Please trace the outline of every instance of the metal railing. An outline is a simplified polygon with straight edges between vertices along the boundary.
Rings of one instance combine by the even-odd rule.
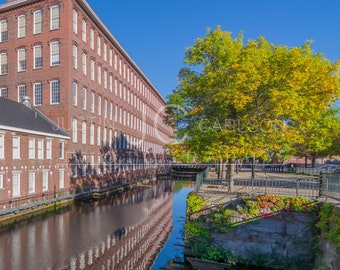
[[[319,177],[300,177],[292,175],[293,176],[279,177],[271,177],[259,179],[236,179],[232,180],[222,179],[202,179],[198,188],[199,192],[204,193],[220,193],[218,192],[237,194],[252,195],[273,194],[292,197],[293,196],[299,197],[314,198],[322,197],[331,198],[338,200],[340,200],[340,175],[325,174]]]
[[[320,182],[318,178],[310,179],[292,178],[294,179],[279,179],[237,179],[230,181],[231,180],[211,179],[207,179],[203,180],[203,189],[218,192],[224,192],[239,193],[259,195],[264,194],[275,194],[285,196],[300,196],[304,197],[313,198],[319,197],[320,193]]]
[[[323,196],[327,198],[332,198],[336,200],[340,200],[340,175],[338,174],[325,174],[320,177],[321,189],[320,195]]]
[[[28,209],[33,208],[51,203],[58,201],[67,199],[76,196],[74,189],[66,189],[56,192],[52,191],[43,193],[33,194],[26,196],[18,197],[7,200],[0,201],[0,216]]]

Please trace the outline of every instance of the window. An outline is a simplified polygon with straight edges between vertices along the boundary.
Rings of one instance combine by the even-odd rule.
[[[101,172],[101,156],[98,156],[97,159],[97,174],[100,174]]]
[[[59,5],[55,5],[50,8],[50,30],[55,30],[60,28],[60,7]]]
[[[107,89],[107,70],[105,69],[103,73],[104,87],[104,89]]]
[[[37,139],[37,158],[40,159],[44,159],[44,145],[43,140],[39,139],[38,141]]]
[[[77,98],[78,87],[77,83],[73,82],[72,85],[72,102],[73,106],[77,106],[77,102],[78,96]]]
[[[113,91],[113,78],[111,74],[109,76],[109,87],[111,94]]]
[[[86,122],[83,122],[82,125],[82,144],[86,144],[86,133],[87,129],[86,126]]]
[[[33,33],[36,34],[42,33],[42,10],[36,10],[38,11],[34,11],[33,20],[34,20],[34,24]]]
[[[98,36],[97,39],[97,53],[100,57],[101,53],[101,37]]]
[[[43,67],[42,49],[42,45],[37,45],[35,46],[34,47],[34,69],[38,69]]]
[[[113,51],[111,48],[109,51],[109,64],[112,68],[113,58]]]
[[[85,52],[83,52],[82,57],[82,71],[83,75],[86,75],[87,73],[87,56]]]
[[[46,142],[46,159],[52,159],[52,141],[51,139],[47,139]]]
[[[115,54],[114,57],[114,67],[117,72],[117,54]]]
[[[17,197],[20,196],[20,172],[13,172],[12,177],[12,195],[13,197]]]
[[[2,97],[8,99],[8,89],[6,88],[0,88],[0,97]]]
[[[115,79],[114,84],[115,95],[117,96],[118,94],[118,81],[119,80]]]
[[[75,178],[78,176],[78,159],[76,155],[74,154],[73,153],[71,160],[71,162],[72,166],[71,164],[72,172],[72,177]]]
[[[18,136],[13,136],[12,139],[12,151],[13,159],[20,159],[20,137]]]
[[[72,52],[73,50],[72,60],[72,64],[73,68],[77,69],[78,57],[78,49],[77,45],[74,44],[73,47]]]
[[[99,125],[97,128],[97,145],[100,146],[101,144],[101,128]]]
[[[59,189],[64,189],[64,185],[65,177],[64,178],[65,173],[64,169],[60,169],[59,172]]]
[[[104,41],[103,48],[103,55],[104,61],[107,61],[107,45]]]
[[[18,52],[18,72],[26,71],[26,49],[19,49]]]
[[[107,141],[107,130],[104,126],[103,133],[103,145],[106,145]]]
[[[94,60],[91,59],[90,62],[90,66],[91,80],[94,81],[95,79],[95,72],[94,74],[95,70],[94,72],[95,67],[95,63]]]
[[[50,87],[51,95],[51,104],[59,104],[60,102],[60,81],[54,80],[56,81],[51,81]]]
[[[35,139],[31,138],[29,140],[29,159],[35,159]]]
[[[29,171],[29,178],[28,185],[29,185],[28,189],[28,193],[31,194],[35,192],[35,172],[33,171]]]
[[[86,99],[87,92],[86,88],[83,88],[82,91],[82,109],[85,110],[86,110],[86,109],[87,105],[86,107],[87,97]]]
[[[0,21],[0,42],[4,42],[8,40],[8,24],[7,20],[2,20],[4,21]]]
[[[94,49],[94,31],[91,27],[90,32],[90,47],[93,51]]]
[[[34,94],[33,92],[34,98],[34,106],[37,106],[42,105],[42,83],[35,83],[34,86]]]
[[[86,42],[86,22],[83,18],[82,23],[82,38],[83,42],[87,43]]]
[[[0,75],[2,75],[7,74],[8,70],[8,64],[7,53],[1,53],[0,56]]]
[[[92,92],[91,91],[90,98],[90,110],[93,114],[95,111],[95,94]]]
[[[97,111],[98,115],[101,115],[101,96],[98,96],[97,105]]]
[[[110,108],[109,119],[112,120],[113,120],[113,104],[114,103],[110,102]]]
[[[105,99],[104,102],[104,118],[107,118],[107,108],[108,102],[107,104],[107,99]]]
[[[4,138],[5,135],[0,133],[0,159],[4,159],[5,157],[4,153],[5,153]]]
[[[90,165],[91,163],[90,170],[90,174],[93,175],[94,175],[94,157],[95,156],[91,155],[90,160]]]
[[[97,77],[98,83],[100,86],[101,84],[101,67],[102,66],[98,65],[97,69],[97,73],[98,79]]]
[[[3,189],[4,187],[4,174],[0,172],[0,189]]]
[[[60,63],[60,46],[59,41],[55,41],[50,43],[50,52],[51,62],[51,66],[59,65]]]
[[[43,192],[48,191],[48,181],[49,171],[47,170],[42,170],[42,190]]]
[[[59,157],[60,159],[64,159],[64,158],[65,150],[64,152],[65,143],[64,141],[60,141],[59,144]]]
[[[26,17],[25,15],[21,15],[19,16],[18,17],[18,38],[21,38],[26,36]]]
[[[94,145],[94,125],[95,124],[91,123],[90,128],[90,145]]]
[[[74,119],[72,121],[72,138],[73,142],[77,142],[77,121],[78,120]]]
[[[76,35],[78,32],[78,22],[77,24],[78,20],[78,13],[74,8],[73,11],[73,31]]]
[[[86,175],[86,157],[84,154],[82,157],[82,177],[85,177]]]
[[[21,102],[23,97],[26,96],[26,85],[19,85],[18,88],[18,102]]]

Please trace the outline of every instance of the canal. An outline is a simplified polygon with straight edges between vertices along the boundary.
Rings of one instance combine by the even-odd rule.
[[[44,215],[11,227],[0,233],[0,269],[12,270],[49,269],[117,269],[121,270],[140,269],[175,269],[171,266],[183,260],[183,237],[185,217],[185,204],[188,193],[193,190],[193,183],[189,182],[169,181],[161,181],[156,184],[136,188],[107,199],[73,206],[68,209]],[[183,270],[187,268],[182,265],[176,265]]]

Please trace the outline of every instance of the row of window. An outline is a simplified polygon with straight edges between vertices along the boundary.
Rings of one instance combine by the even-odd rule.
[[[162,145],[157,144],[146,141],[143,141],[139,138],[131,135],[125,134],[118,134],[117,130],[114,131],[110,128],[103,127],[103,129],[99,124],[96,128],[94,123],[90,123],[88,130],[88,123],[84,121],[79,124],[77,119],[72,119],[72,140],[74,143],[78,143],[78,135],[80,130],[81,138],[81,143],[86,144],[102,146],[102,145],[106,146],[108,144],[112,147],[119,149],[123,149],[140,150],[146,152],[151,148],[157,153],[162,153]],[[96,136],[94,135],[96,131]]]
[[[28,159],[37,159],[41,160],[46,159],[52,159],[52,139],[47,139],[45,140],[41,139],[29,138],[28,143]],[[22,151],[21,148],[21,143],[20,141],[21,137],[17,135],[12,135],[12,155],[13,159],[20,159],[22,154],[23,153],[27,153],[26,150]],[[5,159],[5,134],[0,132],[0,159]],[[60,141],[59,146],[59,158],[64,160],[65,151],[64,149],[65,145],[65,141]]]
[[[21,195],[21,178],[22,172],[18,171],[13,171],[12,174],[12,197],[17,197]],[[36,173],[38,173],[34,170],[30,170],[28,173],[28,193],[33,195],[36,191]],[[46,192],[49,191],[49,176],[51,172],[47,169],[42,169],[42,179],[41,177],[42,185],[42,192]],[[59,178],[59,189],[64,189],[65,183],[65,171],[64,169],[60,169],[58,170]],[[0,189],[6,188],[5,187],[5,172],[0,172]]]
[[[90,160],[87,164],[87,156],[83,155],[81,158],[81,176],[85,178],[88,174],[92,175],[97,175],[109,173],[109,174],[114,173],[127,171],[131,171],[143,169],[156,168],[157,164],[157,161],[152,161],[147,159],[145,160],[141,160],[136,157],[132,158],[124,157],[118,157],[114,160],[110,157],[103,158],[102,156],[98,155],[96,158],[96,164],[95,161],[95,156],[93,155],[90,156]],[[78,177],[78,168],[79,166],[77,157],[73,155],[71,163],[72,175],[74,177]]]
[[[50,66],[55,66],[60,65],[60,45],[59,41],[54,41],[50,43]],[[34,45],[33,48],[33,69],[41,69],[43,66],[43,45]],[[26,48],[21,48],[17,50],[17,72],[23,72],[27,70]],[[8,61],[8,53],[3,51],[0,55],[0,75],[8,74],[8,67],[10,63]]]
[[[60,102],[60,81],[58,80],[52,80],[54,81],[50,81],[50,104],[59,104]],[[33,102],[34,106],[39,106],[43,104],[43,89],[41,81],[33,84]],[[27,86],[25,85],[20,85],[17,87],[18,97],[18,102],[22,102],[22,97],[27,96]],[[8,100],[9,94],[8,88],[0,88],[0,97],[7,98]]]
[[[116,71],[136,89],[151,102],[157,108],[161,107],[162,103],[158,99],[155,94],[152,93],[141,81],[135,73],[132,68],[130,68],[128,64],[124,62],[122,58],[112,49],[107,41],[99,34],[95,38],[95,31],[91,26],[89,30],[90,42],[90,47],[92,50],[96,50],[98,56],[103,56],[103,61],[108,62],[110,67],[114,67],[115,72]],[[81,37],[83,42],[87,44],[87,20],[84,18],[82,18],[81,23]],[[75,35],[78,35],[78,25],[79,21],[78,17],[78,11],[75,9],[73,9],[73,24],[72,28]],[[78,67],[78,45],[74,43],[73,48],[73,66],[76,70]],[[82,71],[85,76],[86,74],[86,65],[87,52],[83,51],[82,54]],[[94,60],[91,59],[90,67],[91,73],[91,79],[95,81],[94,71],[95,69]],[[101,65],[97,65],[98,75],[98,83],[101,84]],[[96,41],[96,49],[95,46],[95,39]],[[104,80],[105,78],[105,71],[104,73]],[[104,85],[105,87],[105,80]]]
[[[152,121],[156,121],[158,126],[161,126],[169,131],[171,129],[163,123],[157,112],[153,109],[135,94],[123,85],[119,81],[119,96],[125,101],[136,109],[144,115],[151,119]],[[106,99],[104,99],[103,104],[103,111],[104,118],[108,118],[113,121],[113,110],[114,108],[114,114],[115,122],[134,128],[133,119],[133,115],[131,115],[131,122],[130,119],[130,113],[125,110],[123,111],[122,107],[118,108],[117,104],[113,107],[113,102]],[[102,115],[102,96],[98,95],[97,99],[94,91],[90,91],[90,106],[89,108],[90,112]],[[72,87],[72,102],[74,106],[78,106],[78,84],[75,82],[73,82]],[[87,88],[83,87],[81,91],[81,108],[86,111],[87,108]],[[118,96],[118,80],[115,79],[115,92]],[[139,129],[136,126],[135,129]],[[150,135],[153,133],[149,133]]]
[[[54,6],[50,7],[50,25],[49,30],[55,30],[60,29],[60,8],[59,4]],[[33,12],[33,34],[41,34],[43,31],[43,26],[46,24],[43,24],[43,10],[37,10]],[[23,38],[27,36],[27,15],[23,14],[17,16],[17,38]],[[0,20],[0,42],[8,41],[8,35],[9,37],[8,28],[8,20]],[[11,28],[11,30],[15,31],[15,28]]]

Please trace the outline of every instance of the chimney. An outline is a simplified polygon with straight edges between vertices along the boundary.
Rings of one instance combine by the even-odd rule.
[[[31,106],[30,97],[28,96],[23,96],[21,100],[21,103],[25,105],[26,107],[31,108]]]

